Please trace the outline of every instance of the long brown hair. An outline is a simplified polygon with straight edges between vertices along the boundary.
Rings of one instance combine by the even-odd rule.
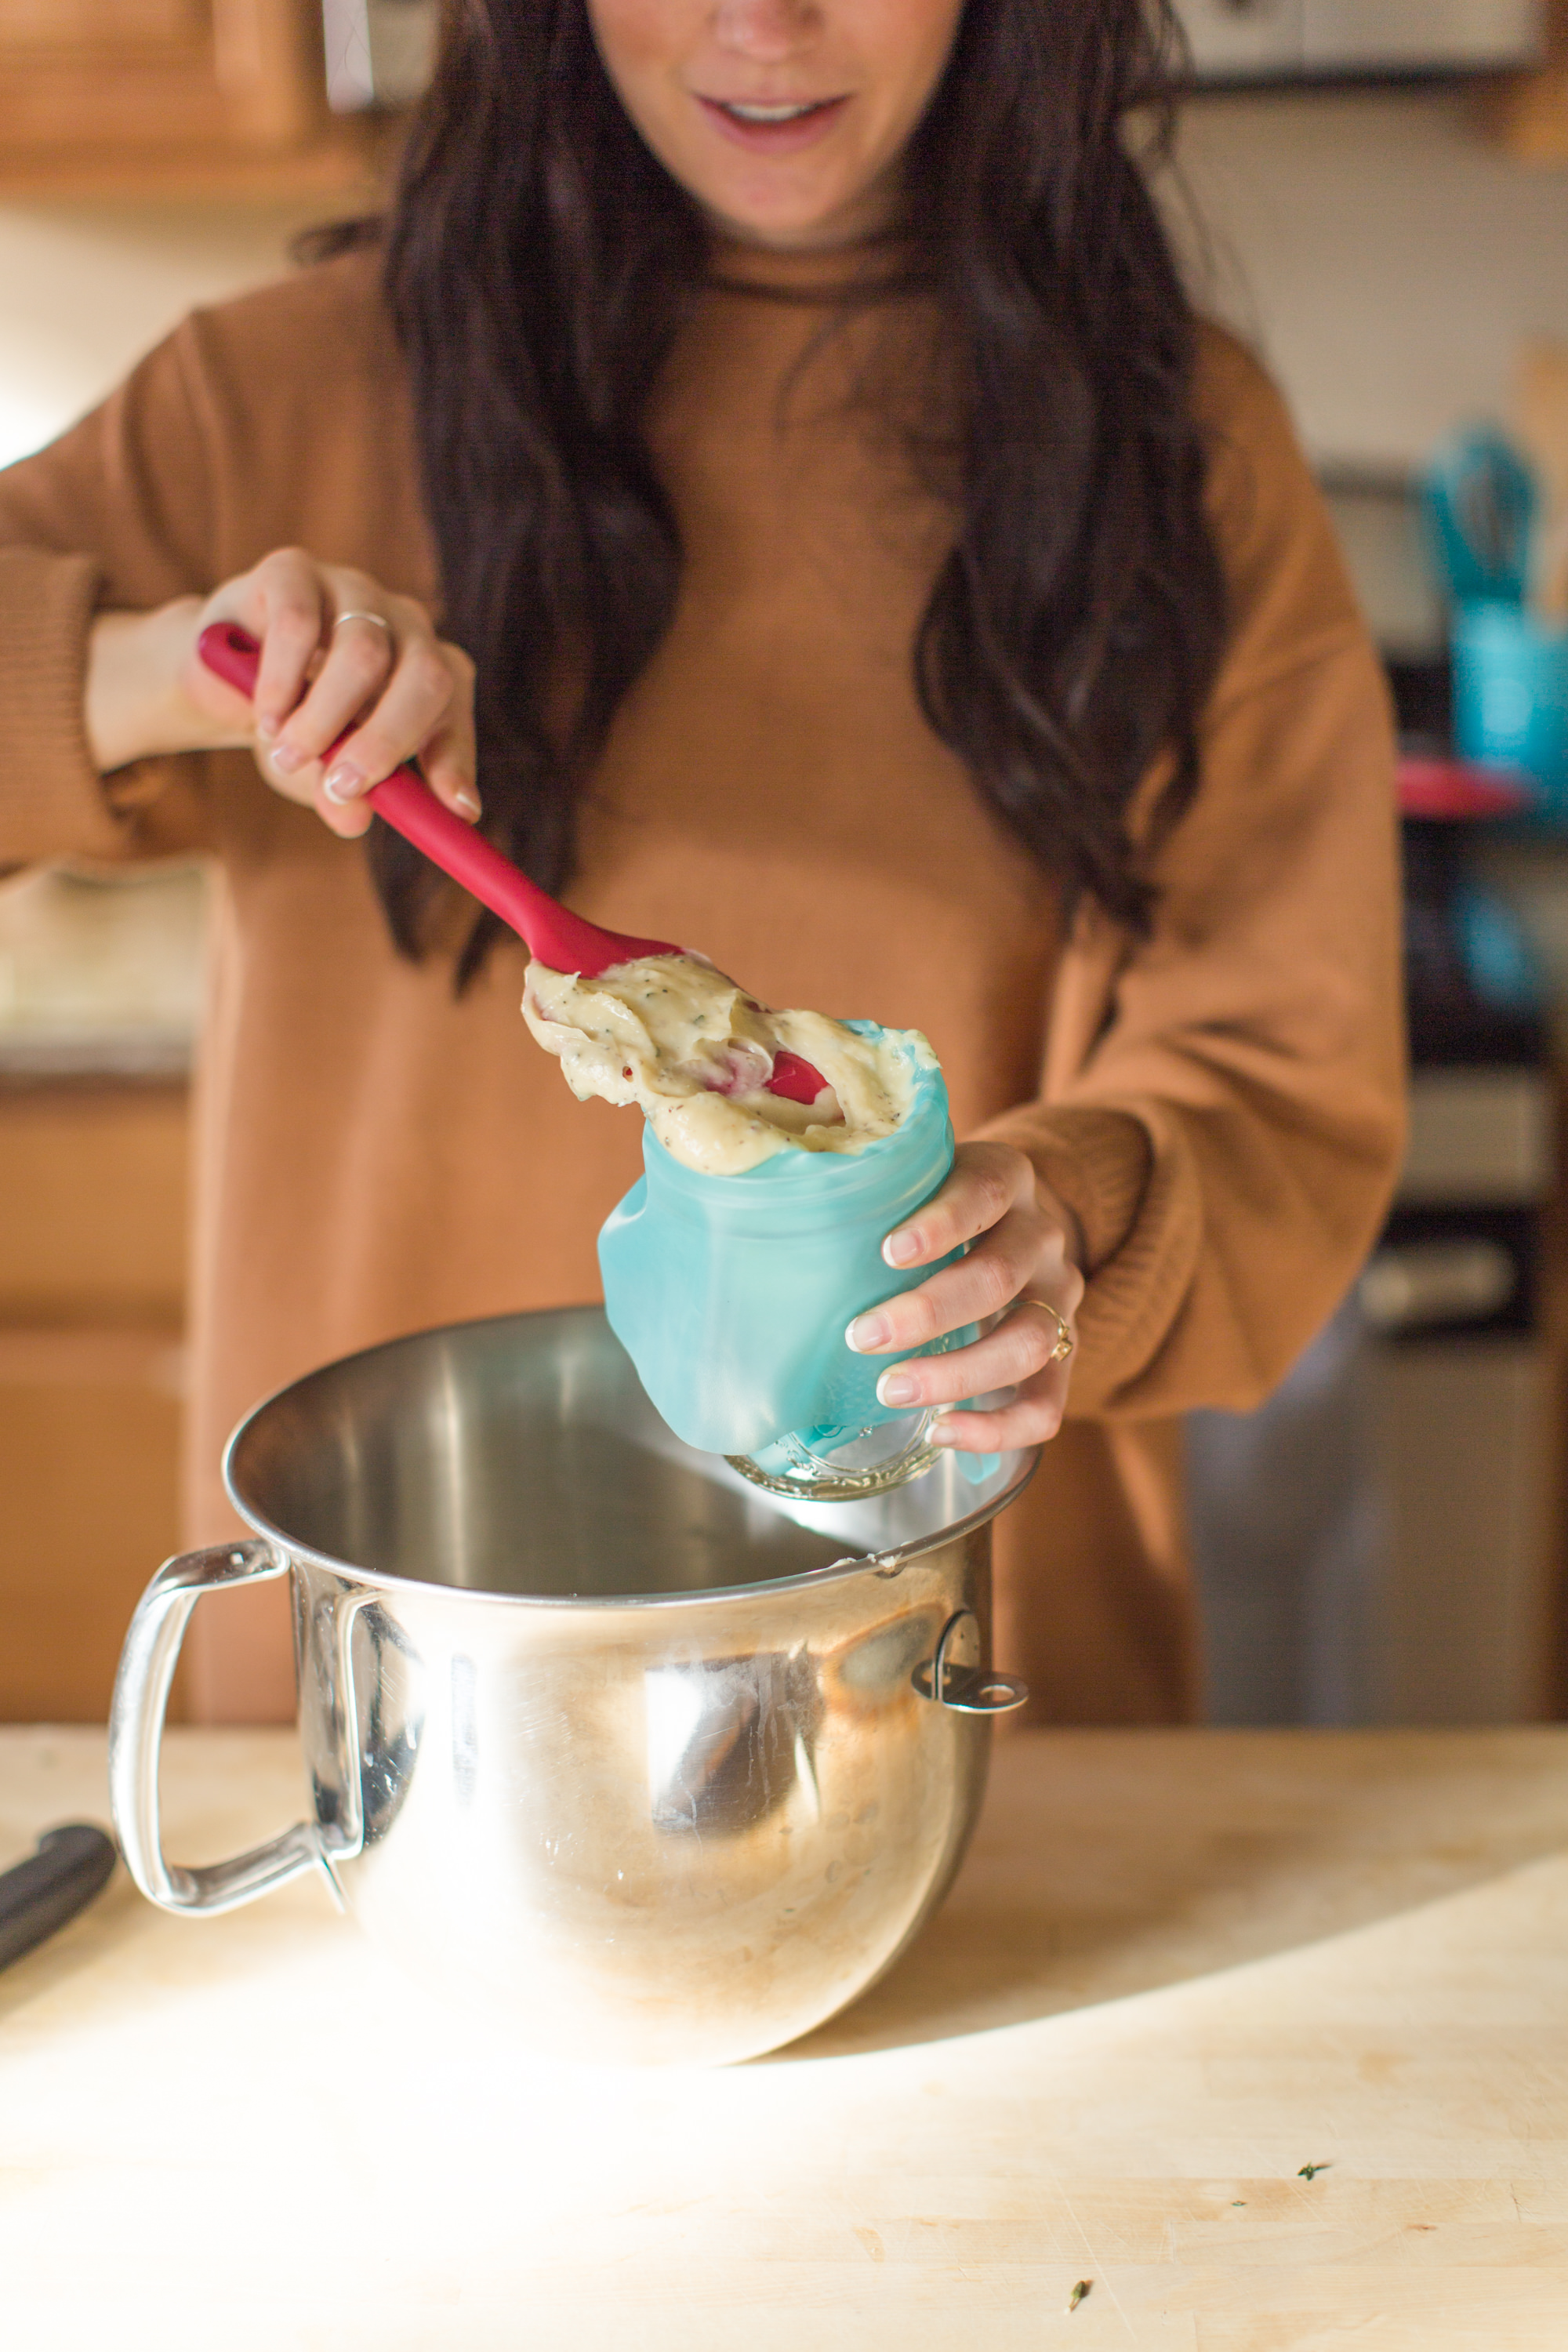
[[[1128,830],[1129,802],[1155,757],[1171,758],[1161,816],[1173,821],[1196,787],[1198,722],[1226,635],[1225,586],[1203,505],[1205,452],[1191,403],[1195,324],[1165,234],[1126,136],[1133,108],[1164,121],[1176,33],[1163,0],[968,0],[947,69],[909,156],[907,236],[962,365],[961,525],[910,652],[928,719],[1040,863],[1135,927],[1147,922],[1150,888]],[[476,658],[481,782],[489,830],[542,885],[559,890],[573,872],[575,803],[620,702],[668,630],[680,585],[680,537],[641,429],[647,399],[709,261],[698,207],[645,146],[606,79],[582,0],[449,0],[437,69],[408,142],[386,235],[385,286],[411,376],[424,493],[440,561],[447,631]],[[430,869],[379,824],[369,854],[395,940],[417,953]],[[487,917],[469,938],[460,973],[476,970],[495,931]]]

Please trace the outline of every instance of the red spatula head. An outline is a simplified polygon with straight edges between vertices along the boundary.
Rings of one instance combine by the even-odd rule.
[[[522,938],[535,958],[553,971],[593,979],[619,965],[649,956],[679,956],[688,952],[671,943],[607,931],[560,904],[440,802],[414,767],[405,763],[363,795],[378,814]],[[248,699],[253,697],[259,667],[260,646],[249,633],[231,623],[216,623],[202,631],[197,646],[204,664]],[[765,1090],[809,1106],[826,1087],[826,1080],[798,1055],[780,1054]],[[323,757],[330,760],[339,744],[333,744]]]
[[[775,1096],[808,1107],[814,1106],[827,1084],[821,1074],[801,1055],[782,1050],[774,1058],[767,1090]]]

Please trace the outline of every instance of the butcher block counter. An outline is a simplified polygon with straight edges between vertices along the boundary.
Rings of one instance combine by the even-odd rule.
[[[1000,1742],[983,1829],[954,1894],[918,1948],[853,2011],[784,2054],[715,2074],[626,2074],[527,2060],[407,1990],[310,1882],[216,1921],[160,1916],[119,1874],[93,1908],[0,1979],[0,2337],[21,2352],[776,2352],[807,2347],[982,2352],[1135,2346],[1142,2352],[1430,2352],[1568,2345],[1568,1731],[1475,1733],[1024,1733]],[[299,1813],[302,1780],[291,1735],[173,1731],[164,1748],[165,1842],[179,1860],[216,1859]],[[107,1814],[101,1733],[0,1732],[0,1864],[58,1821]]]

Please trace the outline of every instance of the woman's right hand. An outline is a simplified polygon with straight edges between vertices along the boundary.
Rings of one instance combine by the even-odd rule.
[[[283,549],[219,587],[207,600],[185,597],[149,613],[102,613],[90,631],[85,715],[89,748],[100,772],[153,754],[250,744],[267,783],[290,800],[314,806],[331,830],[346,838],[363,833],[371,821],[362,795],[401,763],[415,757],[437,797],[469,823],[477,819],[472,664],[461,649],[438,638],[426,609],[356,570],[325,563],[300,549]],[[195,650],[200,632],[216,620],[236,622],[261,645],[260,674],[252,703],[209,671]]]

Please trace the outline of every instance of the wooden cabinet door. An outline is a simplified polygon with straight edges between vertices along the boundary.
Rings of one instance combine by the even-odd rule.
[[[121,1644],[136,1601],[156,1567],[177,1549],[182,1360],[177,1334],[131,1330],[13,1331],[0,1326],[0,1721],[102,1722],[106,1719]]]
[[[137,1597],[158,1563],[177,1548],[187,1135],[185,1090],[173,1086],[107,1084],[0,1086],[0,1720],[102,1721],[106,1717],[120,1645]]]
[[[315,0],[0,0],[0,161],[108,150],[117,152],[239,148],[260,154],[297,148],[320,130],[327,112]]]
[[[1568,0],[1547,0],[1548,63],[1535,74],[1511,78],[1481,98],[1482,117],[1493,133],[1517,160],[1527,163],[1559,167],[1568,161]]]

